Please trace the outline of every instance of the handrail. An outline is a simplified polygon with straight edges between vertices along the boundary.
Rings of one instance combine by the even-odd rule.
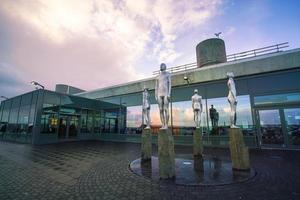
[[[282,51],[282,49],[289,47],[288,41],[283,43],[281,43],[273,45],[255,49],[242,52],[233,54],[227,55],[227,61],[234,61],[252,57],[260,56],[261,55],[273,53],[277,53]],[[191,63],[190,63],[173,67],[167,69],[168,72],[173,73],[182,71],[186,71],[192,69],[197,68],[197,63],[195,62]],[[158,75],[160,71],[158,70],[152,72],[153,75]]]

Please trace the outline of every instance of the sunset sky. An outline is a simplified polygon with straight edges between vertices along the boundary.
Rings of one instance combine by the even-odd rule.
[[[300,1],[296,0],[239,0],[109,0],[0,0],[0,95],[11,97],[34,89],[28,82],[35,80],[42,84],[48,89],[53,90],[57,83],[69,84],[86,90],[90,90],[112,85],[140,79],[150,77],[153,71],[158,69],[161,62],[165,62],[170,67],[195,61],[195,47],[200,41],[214,36],[216,32],[222,32],[221,38],[225,39],[227,54],[243,51],[283,42],[290,42],[290,48],[300,48]]]

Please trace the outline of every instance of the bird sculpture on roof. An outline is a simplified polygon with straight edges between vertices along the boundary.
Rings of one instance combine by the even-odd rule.
[[[218,39],[219,37],[222,32],[217,32],[219,33],[215,33],[215,35]]]

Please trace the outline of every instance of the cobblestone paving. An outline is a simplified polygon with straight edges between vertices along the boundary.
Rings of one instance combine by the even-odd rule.
[[[13,199],[132,199],[233,199],[300,199],[300,151],[258,150],[252,150],[250,155],[252,166],[257,170],[257,175],[248,181],[242,183],[220,186],[185,186],[175,185],[169,182],[155,182],[134,174],[129,170],[128,166],[131,161],[139,157],[140,144],[103,142],[92,141],[94,142],[77,142],[38,146],[34,146],[4,142],[0,142],[0,200]],[[229,150],[206,148],[204,154],[229,157]],[[175,149],[177,154],[185,154],[193,152],[191,147],[181,147]],[[153,146],[154,151],[158,146]]]

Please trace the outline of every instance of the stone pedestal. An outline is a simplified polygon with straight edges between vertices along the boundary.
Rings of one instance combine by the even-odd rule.
[[[235,170],[250,170],[250,166],[249,155],[248,147],[246,147],[244,142],[243,135],[241,129],[237,128],[230,128],[229,131],[230,143],[229,141],[230,146],[230,150],[232,163],[232,168]]]
[[[174,140],[171,131],[168,129],[159,129],[158,136],[158,149],[159,169],[159,175],[161,179],[166,179],[175,177],[175,159],[174,144]]]
[[[145,130],[144,128],[142,132],[141,143],[141,159],[142,161],[146,161],[150,160],[151,161],[152,150],[152,146],[151,129],[149,128],[145,128]]]
[[[202,173],[204,169],[204,161],[202,156],[200,157],[194,157],[194,169],[197,173],[198,172]]]
[[[196,129],[193,134],[193,153],[194,157],[202,157],[203,151],[202,133],[203,132],[199,129],[201,128],[196,128]]]

